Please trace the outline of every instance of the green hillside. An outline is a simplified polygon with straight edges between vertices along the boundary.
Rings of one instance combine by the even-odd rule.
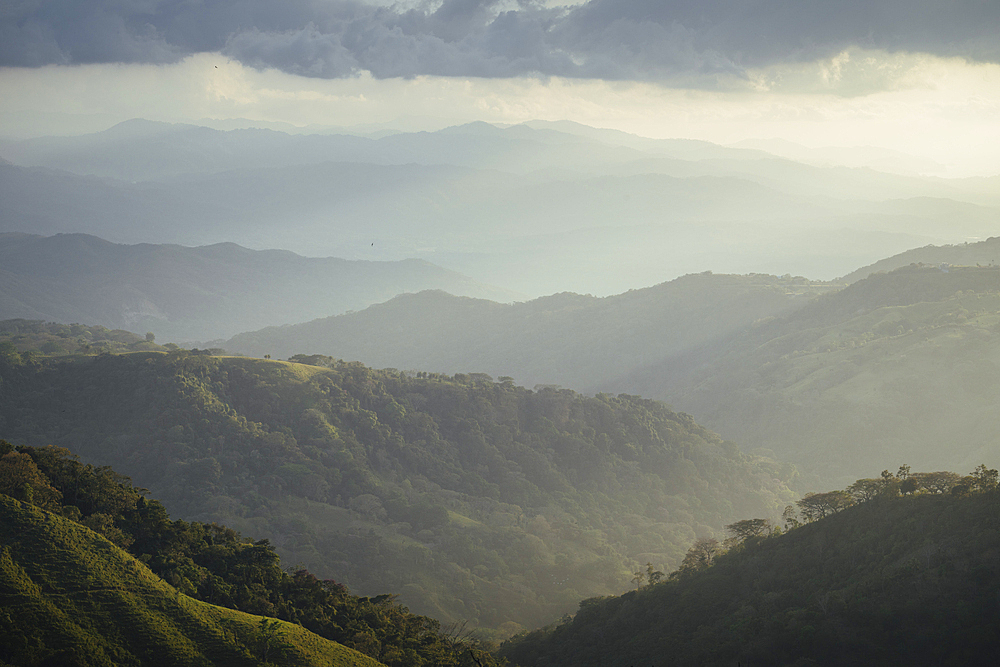
[[[734,338],[648,368],[619,380],[633,391],[665,400],[749,449],[766,448],[824,485],[842,485],[870,470],[891,467],[904,460],[921,469],[968,468],[984,460],[994,465],[1000,457],[1000,428],[995,399],[1000,367],[1000,267],[911,267],[863,279],[836,293],[823,296],[792,313],[755,324]]]
[[[634,665],[740,665],[992,665],[1000,647],[1000,564],[1000,493],[995,491],[964,496],[927,494],[901,498],[878,497],[774,537],[749,538],[710,564],[617,597],[583,600],[574,618],[506,643],[502,653],[524,667],[628,667]]]
[[[663,569],[677,565],[695,536],[716,534],[724,524],[746,514],[775,515],[793,496],[786,485],[794,469],[750,456],[662,404],[626,395],[588,398],[567,390],[545,389],[535,392],[481,375],[408,374],[320,357],[302,359],[318,365],[211,356],[180,351],[26,361],[15,353],[0,359],[0,433],[15,443],[68,446],[90,463],[113,464],[187,520],[220,521],[244,533],[269,538],[287,563],[302,564],[322,578],[337,579],[365,596],[398,591],[402,602],[415,611],[449,622],[460,620],[509,632],[547,622],[574,608],[578,599],[624,590],[637,563],[652,562]]]
[[[270,664],[311,666],[374,667],[380,663],[364,655],[316,635],[295,624],[271,620],[201,602],[179,593],[136,559],[86,527],[0,493],[0,615],[0,663],[29,667],[36,665],[94,666],[153,665],[224,665],[243,666]]]
[[[107,352],[143,351],[177,349],[176,345],[169,343],[164,347],[155,343],[155,336],[141,336],[125,330],[109,330],[105,327],[76,324],[62,324],[37,320],[12,319],[0,321],[0,355],[15,352],[26,355],[28,359],[46,356],[63,356],[69,354],[89,354]]]

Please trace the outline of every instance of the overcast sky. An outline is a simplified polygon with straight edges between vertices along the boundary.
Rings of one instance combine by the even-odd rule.
[[[568,119],[660,137],[686,136],[726,142],[753,137],[781,137],[809,145],[880,145],[933,158],[950,165],[950,173],[998,173],[1000,153],[1000,3],[995,0],[712,0],[597,0],[560,7],[556,2],[468,0],[392,3],[302,0],[5,0],[0,8],[0,132],[12,137],[48,129],[85,129],[136,116],[173,120],[237,117],[305,124],[344,125],[391,122],[405,115],[412,126],[429,127],[476,119],[498,122]]]

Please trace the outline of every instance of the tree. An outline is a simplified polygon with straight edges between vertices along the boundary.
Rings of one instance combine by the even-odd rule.
[[[774,532],[775,526],[767,519],[756,518],[743,520],[725,526],[725,529],[730,533],[735,544],[739,544],[751,538],[756,538],[768,536]]]
[[[145,335],[145,340],[150,343],[155,342],[155,334],[152,332],[147,332]]]
[[[919,473],[914,473],[909,477],[916,480],[920,487],[932,493],[946,493],[950,491],[952,487],[960,482],[961,476],[953,472],[947,471],[937,471],[939,472]]]
[[[272,663],[272,659],[278,657],[293,647],[290,643],[284,640],[281,634],[281,623],[277,620],[262,617],[252,639],[254,652],[260,663],[265,664]]]
[[[671,575],[672,578],[685,574],[691,573],[711,566],[715,559],[723,550],[721,546],[717,540],[713,538],[699,538],[688,551],[679,568],[676,572]]]
[[[845,491],[838,490],[824,493],[809,493],[796,503],[800,510],[803,517],[809,522],[834,514],[854,504],[851,495]]]
[[[998,478],[1000,478],[1000,474],[997,469],[987,469],[986,464],[981,464],[968,476],[972,477],[974,490],[978,492],[984,492],[996,489],[998,485]]]
[[[660,582],[664,577],[664,572],[654,569],[650,561],[646,563],[646,578],[650,586]]]
[[[11,341],[0,341],[0,362],[10,366],[20,366],[23,362],[22,357],[15,346]]]
[[[802,524],[797,515],[798,513],[793,505],[787,505],[782,514],[782,518],[786,532],[793,529],[801,526]]]
[[[15,451],[7,451],[0,459],[0,492],[42,508],[54,511],[59,510],[62,493],[53,487],[28,454]]]
[[[882,495],[890,497],[895,497],[899,495],[899,488],[900,480],[890,472],[887,470],[883,470],[881,476],[883,483]]]
[[[884,487],[884,479],[865,478],[856,481],[847,487],[847,491],[856,503],[866,502],[872,500],[880,495]]]

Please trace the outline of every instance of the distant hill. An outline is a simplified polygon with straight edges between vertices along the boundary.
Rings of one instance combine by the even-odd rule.
[[[583,391],[628,390],[612,381],[633,371],[713,341],[722,340],[758,320],[797,309],[818,294],[840,287],[792,277],[715,275],[709,273],[684,276],[668,283],[604,298],[565,293],[509,305],[430,292],[401,296],[363,311],[287,327],[276,327],[239,335],[219,344],[226,349],[251,355],[287,358],[299,353],[329,355],[381,367],[448,372],[480,372],[509,377],[527,385],[556,384]]]
[[[396,262],[349,261],[335,258],[306,258],[287,251],[255,251],[230,243],[199,247],[145,244],[121,245],[83,234],[64,234],[48,237],[24,234],[0,234],[0,319],[41,319],[64,323],[85,322],[157,335],[161,341],[205,341],[268,325],[294,323],[365,307],[404,292],[435,288],[462,295],[511,300],[517,295],[477,283],[462,275],[416,259]]]
[[[923,469],[964,468],[979,462],[1000,460],[1000,425],[994,405],[1000,368],[1000,267],[922,267],[916,265],[873,275],[838,292],[819,297],[798,310],[755,324],[732,338],[647,367],[620,379],[619,387],[668,401],[747,447],[768,449],[824,484],[841,485],[872,469],[891,468],[905,461]]]
[[[847,283],[852,283],[867,277],[874,273],[890,271],[913,264],[925,264],[933,266],[944,264],[962,266],[973,266],[977,265],[988,266],[1000,265],[1000,237],[991,237],[984,241],[954,245],[935,246],[931,245],[906,251],[862,268],[844,276],[841,280]]]
[[[1000,647],[1000,609],[996,600],[1000,582],[1000,495],[996,491],[967,497],[931,495],[870,501],[772,538],[753,538],[700,571],[616,597],[583,600],[574,618],[506,643],[502,653],[523,667],[629,667],[635,665],[761,665],[788,666],[991,664]]]
[[[241,129],[222,131],[199,126],[132,119],[101,132],[71,137],[44,137],[0,144],[0,155],[18,165],[65,170],[75,173],[131,181],[163,180],[187,174],[206,174],[240,169],[275,168],[331,162],[349,162],[390,165],[448,165],[522,173],[555,168],[592,169],[645,156],[643,150],[610,145],[555,131],[532,130],[522,125],[504,130],[485,123],[472,123],[435,132],[395,133],[378,139],[340,134],[293,135],[266,129]],[[752,152],[733,149],[722,149],[732,156]]]
[[[626,589],[636,561],[674,567],[695,536],[716,534],[724,524],[747,514],[773,516],[795,496],[788,488],[796,471],[768,459],[751,457],[662,404],[627,395],[589,397],[549,387],[536,392],[482,375],[404,374],[321,357],[303,358],[309,364],[211,356],[187,351],[77,356],[34,361],[6,348],[0,356],[0,433],[16,444],[69,446],[89,463],[114,465],[186,519],[222,522],[246,534],[269,538],[287,563],[303,564],[320,577],[340,580],[364,596],[398,591],[401,601],[417,613],[496,629],[543,624],[572,609],[578,599]]]
[[[178,666],[195,665],[241,666],[281,660],[281,664],[300,666],[375,667],[381,663],[332,641],[326,640],[293,623],[274,621],[273,638],[269,647],[261,617],[208,604],[179,593],[140,562],[89,528],[0,493],[0,663],[31,667],[51,664],[89,666],[148,665]]]
[[[441,368],[449,372],[481,372],[510,376],[528,385],[556,384],[587,392],[622,392],[654,397],[690,414],[742,445],[793,463],[816,484],[841,485],[873,468],[890,468],[905,460],[926,469],[967,467],[978,461],[1000,458],[1000,425],[992,402],[1000,365],[1000,267],[909,266],[848,285],[769,276],[692,275],[651,288],[603,298],[564,294],[507,306],[435,293],[412,294],[350,315],[244,334],[227,341],[224,347],[255,355],[325,354],[401,369]]]

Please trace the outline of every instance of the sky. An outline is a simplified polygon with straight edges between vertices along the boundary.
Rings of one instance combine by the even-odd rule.
[[[407,130],[432,129],[474,120],[502,123],[563,119],[660,138],[683,137],[730,143],[753,138],[779,138],[811,146],[881,146],[936,161],[943,176],[1000,174],[1000,3],[995,0],[709,0],[594,0],[567,5],[526,0],[456,0],[400,3],[323,0],[5,0],[0,6],[0,137],[99,130],[134,116],[180,122],[232,118],[306,126],[392,126]]]

